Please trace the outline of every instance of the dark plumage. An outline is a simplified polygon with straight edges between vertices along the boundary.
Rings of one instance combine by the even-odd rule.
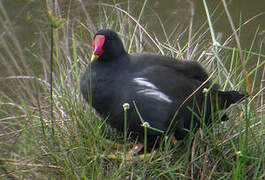
[[[177,60],[171,57],[151,54],[129,54],[125,51],[121,40],[115,32],[111,30],[99,30],[94,37],[95,49],[93,55],[93,60],[81,76],[80,81],[81,91],[84,97],[96,110],[103,118],[107,118],[107,123],[112,127],[122,131],[124,126],[124,112],[122,106],[125,103],[130,103],[130,109],[128,110],[127,129],[128,133],[136,134],[143,137],[144,129],[134,107],[133,102],[134,100],[143,119],[148,122],[150,126],[166,132],[171,121],[176,111],[178,111],[171,127],[171,131],[177,139],[183,139],[187,133],[186,129],[191,129],[191,123],[194,129],[199,128],[201,119],[208,125],[216,118],[212,118],[218,110],[224,109],[244,98],[244,94],[236,91],[222,91],[218,90],[218,85],[211,85],[211,81],[207,81],[208,75],[204,69],[196,61],[185,61]],[[161,135],[159,132],[148,130],[148,135],[149,141],[152,145],[154,139]],[[205,87],[209,90],[205,99]],[[227,120],[226,114],[222,118],[222,120]],[[88,92],[90,88],[93,92]]]

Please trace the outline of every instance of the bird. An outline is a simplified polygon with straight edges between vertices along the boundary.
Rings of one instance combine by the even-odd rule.
[[[162,137],[166,132],[170,132],[175,140],[181,140],[185,138],[189,132],[198,130],[203,124],[208,125],[218,120],[217,113],[222,110],[226,109],[232,104],[240,102],[245,97],[245,93],[238,91],[222,91],[217,83],[213,83],[211,79],[206,71],[199,62],[190,60],[181,60],[168,56],[149,53],[135,53],[129,54],[125,49],[121,39],[116,32],[110,29],[101,29],[96,32],[94,36],[94,50],[90,62],[80,76],[80,90],[84,98],[110,126],[122,132],[126,132],[143,143],[145,133],[144,129],[147,127],[147,137],[148,147],[153,146],[158,138]],[[128,105],[126,112],[126,127],[124,127],[124,104]],[[223,113],[221,121],[228,120],[228,116]],[[143,126],[144,122],[148,126]]]

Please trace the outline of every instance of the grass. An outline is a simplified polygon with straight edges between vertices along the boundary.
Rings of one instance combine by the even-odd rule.
[[[62,17],[60,4],[47,2],[47,14],[49,14],[49,29],[46,33],[40,28],[39,40],[32,40],[32,44],[25,49],[21,45],[15,33],[14,28],[2,3],[0,1],[1,27],[5,33],[1,38],[1,66],[8,71],[7,75],[0,77],[1,84],[5,85],[1,93],[0,104],[0,179],[150,179],[265,179],[265,149],[264,140],[265,118],[264,93],[265,55],[262,51],[263,46],[262,42],[257,53],[252,47],[257,41],[258,28],[253,36],[253,41],[248,50],[243,50],[239,47],[230,46],[229,39],[223,44],[204,44],[210,29],[214,40],[214,30],[206,25],[193,33],[191,27],[181,35],[164,31],[166,40],[162,42],[146,29],[141,21],[147,1],[143,2],[142,8],[138,17],[134,18],[127,9],[119,5],[106,4],[94,5],[95,9],[98,8],[100,24],[93,24],[85,5],[80,2],[81,12],[80,16],[85,17],[84,21],[74,18],[69,15]],[[214,79],[225,89],[245,89],[248,85],[251,89],[250,98],[243,103],[229,108],[230,121],[223,123],[215,123],[210,127],[205,127],[174,145],[166,139],[164,143],[149,157],[141,159],[136,155],[134,159],[126,160],[123,149],[129,151],[130,143],[118,148],[114,143],[126,141],[120,134],[106,125],[105,120],[98,117],[92,108],[87,105],[80,95],[79,86],[79,78],[81,71],[85,68],[92,50],[92,37],[96,29],[110,27],[118,32],[122,36],[125,46],[130,48],[132,52],[139,52],[144,49],[181,58],[190,57],[204,64]],[[186,34],[190,37],[185,45],[180,45],[176,39]],[[242,71],[242,65],[240,53],[242,53],[245,66]],[[245,70],[250,81],[246,86]],[[211,28],[213,23],[210,17],[207,22]],[[122,158],[113,158],[112,154],[117,154]],[[250,64],[250,58],[255,59],[254,63]],[[206,12],[210,14],[206,3]],[[244,21],[237,34],[243,26]]]

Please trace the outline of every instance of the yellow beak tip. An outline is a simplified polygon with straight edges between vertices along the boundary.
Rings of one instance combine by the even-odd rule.
[[[92,62],[97,59],[98,59],[98,57],[100,56],[96,55],[93,54],[90,60]]]

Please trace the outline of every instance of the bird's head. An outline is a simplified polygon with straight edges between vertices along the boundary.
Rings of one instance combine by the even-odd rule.
[[[126,53],[123,46],[122,42],[117,33],[109,29],[102,29],[98,31],[97,31],[94,37],[94,50],[91,58],[91,62],[98,59],[105,60],[103,61],[112,60],[118,58]]]

